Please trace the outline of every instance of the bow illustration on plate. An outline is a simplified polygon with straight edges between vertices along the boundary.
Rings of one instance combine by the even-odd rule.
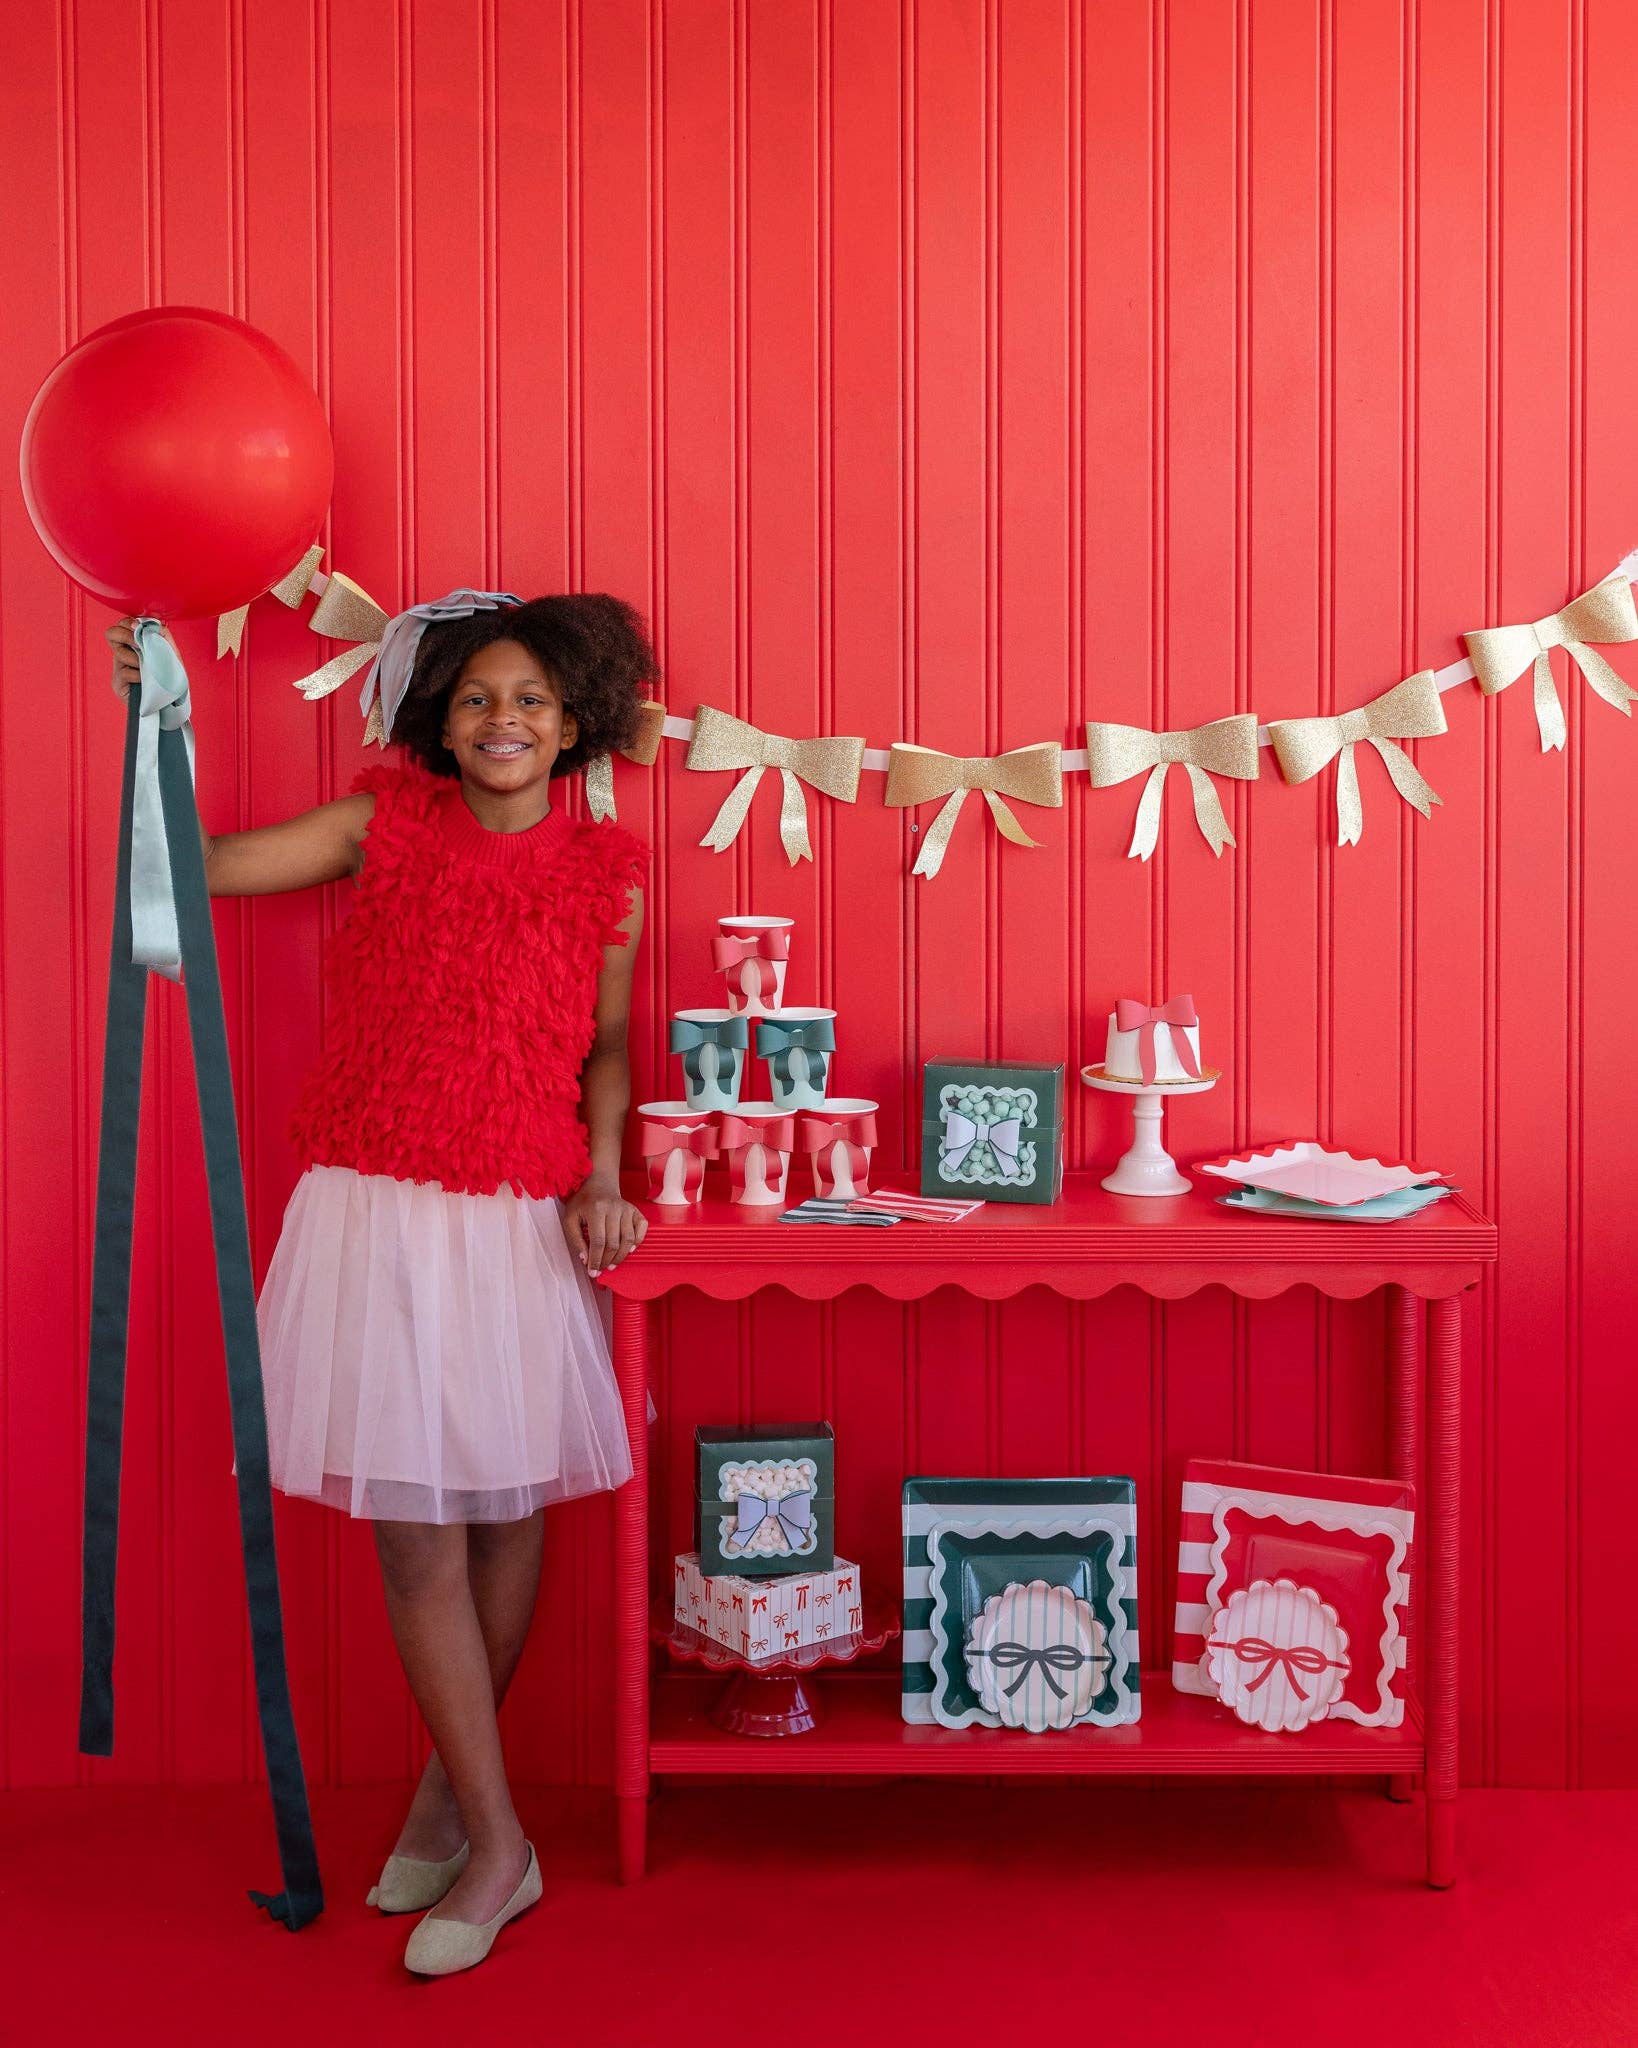
[[[781,841],[790,864],[812,857],[802,782],[840,801],[855,801],[865,744],[862,737],[829,736],[798,740],[771,733],[713,707],[702,704],[697,712],[685,766],[694,771],[744,770],[722,805],[701,844],[720,852],[727,848],[738,834],[764,771],[778,769],[782,780],[780,823]]]
[[[1257,1637],[1243,1637],[1220,1645],[1242,1662],[1249,1664],[1261,1663],[1263,1668],[1247,1687],[1248,1693],[1255,1693],[1268,1681],[1276,1668],[1281,1668],[1291,1689],[1299,1699],[1306,1700],[1311,1696],[1296,1676],[1300,1672],[1316,1677],[1327,1669],[1350,1670],[1348,1659],[1331,1659],[1318,1646],[1280,1646]]]
[[[736,1502],[735,1541],[741,1545],[768,1520],[776,1520],[791,1550],[799,1549],[812,1529],[812,1492],[805,1491],[789,1494],[775,1501],[753,1495],[740,1495]]]
[[[1590,643],[1621,644],[1638,640],[1638,612],[1629,580],[1618,571],[1553,614],[1528,624],[1476,630],[1462,635],[1480,688],[1488,696],[1507,688],[1527,668],[1533,669],[1533,698],[1543,752],[1563,749],[1567,735],[1564,709],[1551,673],[1550,649],[1562,645],[1596,693],[1630,718],[1632,700],[1638,695]]]
[[[960,757],[901,741],[890,748],[884,802],[891,807],[913,807],[942,797],[947,799],[926,836],[910,872],[928,878],[938,874],[960,811],[970,791],[980,790],[1002,835],[1014,844],[1036,847],[1004,800],[1005,796],[1046,808],[1062,805],[1061,748],[1057,742],[1041,743],[990,757]]]
[[[1236,843],[1210,776],[1216,774],[1240,780],[1257,780],[1260,763],[1254,714],[1229,716],[1189,729],[1158,731],[1108,722],[1089,722],[1085,728],[1091,786],[1110,787],[1148,770],[1148,779],[1139,800],[1128,856],[1148,860],[1157,844],[1165,779],[1172,764],[1184,766],[1190,780],[1197,826],[1216,857]]]
[[[1016,1641],[1000,1641],[982,1650],[969,1651],[970,1658],[990,1660],[1000,1671],[1018,1670],[1018,1676],[1003,1689],[1009,1698],[1017,1694],[1028,1680],[1033,1669],[1039,1668],[1045,1681],[1057,1698],[1064,1699],[1067,1695],[1055,1672],[1071,1673],[1088,1664],[1094,1672],[1112,1662],[1107,1653],[1082,1649],[1073,1644],[1063,1643],[1039,1647]]]
[[[941,1166],[952,1172],[957,1171],[977,1147],[986,1146],[1003,1178],[1016,1178],[1021,1170],[1018,1155],[1022,1120],[1019,1114],[988,1123],[952,1109],[946,1112],[945,1125],[946,1134],[941,1151]]]
[[[1404,680],[1365,705],[1341,715],[1270,722],[1268,730],[1282,773],[1290,784],[1308,780],[1339,755],[1336,794],[1339,845],[1357,844],[1363,832],[1362,808],[1354,758],[1355,745],[1365,741],[1376,749],[1402,799],[1426,818],[1432,805],[1443,803],[1396,741],[1444,734],[1447,728],[1432,670],[1423,670]]]

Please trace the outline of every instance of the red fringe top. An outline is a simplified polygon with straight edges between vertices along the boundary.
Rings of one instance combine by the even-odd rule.
[[[526,832],[500,833],[482,827],[463,803],[459,783],[412,764],[367,767],[351,786],[376,798],[349,916],[330,941],[325,964],[328,1017],[325,1050],[301,1090],[290,1132],[304,1159],[466,1193],[493,1193],[505,1184],[532,1198],[568,1196],[591,1171],[587,1136],[578,1114],[580,1071],[593,1037],[597,978],[605,945],[625,942],[618,930],[645,875],[649,849],[618,825],[571,821],[559,808]]]

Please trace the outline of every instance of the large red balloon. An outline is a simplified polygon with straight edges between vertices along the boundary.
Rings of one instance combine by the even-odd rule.
[[[333,454],[328,425],[316,397],[289,355],[268,337],[237,319],[199,307],[169,307],[129,314],[95,331],[57,363],[36,394],[24,426],[21,454],[22,485],[28,512],[48,551],[76,583],[118,611],[173,619],[231,611],[266,591],[298,562],[317,536],[332,491]]]

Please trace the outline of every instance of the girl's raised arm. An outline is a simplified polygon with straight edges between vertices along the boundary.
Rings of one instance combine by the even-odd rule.
[[[353,877],[362,865],[364,839],[374,808],[374,796],[359,793],[321,805],[279,824],[214,837],[200,827],[208,890],[212,896],[239,896],[282,892]],[[114,655],[113,688],[124,700],[140,678],[132,622],[124,618],[105,632]]]

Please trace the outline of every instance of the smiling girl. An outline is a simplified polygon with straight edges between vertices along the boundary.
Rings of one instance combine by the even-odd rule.
[[[466,591],[391,621],[371,680],[399,760],[365,768],[348,796],[276,825],[204,839],[211,894],[252,895],[352,879],[351,910],[326,954],[326,1046],[299,1094],[292,1129],[303,1165],[258,1302],[271,1473],[278,1489],[372,1521],[394,1641],[435,1748],[371,1902],[387,1913],[425,1909],[404,1956],[419,1974],[446,1974],[483,1960],[502,1924],[538,1900],[542,1881],[507,1785],[496,1713],[520,1657],[535,1606],[547,1504],[622,1484],[632,1466],[593,1278],[631,1253],[646,1225],[618,1188],[620,1141],[630,1093],[626,1033],[647,848],[618,826],[571,820],[551,799],[555,779],[632,740],[656,662],[638,614],[611,596],[556,595],[523,602]],[[129,621],[109,630],[121,693],[138,679]]]

